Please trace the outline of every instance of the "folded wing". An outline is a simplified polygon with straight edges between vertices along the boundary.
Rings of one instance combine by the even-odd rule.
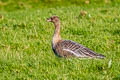
[[[63,51],[65,51],[69,53],[70,54],[72,54],[77,57],[86,58],[88,57],[93,58],[104,58],[105,56],[101,54],[98,54],[94,52],[88,48],[86,48],[86,47],[82,45],[77,43],[70,40],[64,40],[62,43],[62,47]]]

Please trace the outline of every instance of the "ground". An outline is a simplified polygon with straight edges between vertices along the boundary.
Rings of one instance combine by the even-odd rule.
[[[65,7],[45,8],[37,9],[19,10],[8,12],[10,11],[1,11],[0,14],[0,80],[55,80],[74,80],[72,79],[79,80],[120,80],[120,13],[120,5],[106,5],[108,4],[102,5],[98,5],[94,4],[94,5],[81,6],[73,5]],[[84,45],[89,48],[98,53],[100,53],[106,56],[106,58],[101,60],[97,59],[88,59],[68,58],[70,59],[60,58],[56,56],[55,56],[51,48],[51,44],[52,36],[54,31],[54,27],[52,23],[49,23],[45,20],[52,15],[56,15],[60,17],[61,23],[61,33],[62,39],[72,40]],[[84,16],[80,15],[81,11],[86,11],[86,15]]]

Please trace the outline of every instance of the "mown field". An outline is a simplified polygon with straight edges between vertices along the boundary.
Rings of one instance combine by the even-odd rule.
[[[112,5],[114,4],[109,5],[105,4],[105,5],[95,5],[89,4],[91,5],[83,6],[77,6],[73,5],[65,7],[46,8],[25,10],[3,11],[0,12],[0,80],[120,80],[120,5]],[[99,53],[103,54],[107,57],[106,58],[102,60],[96,59],[84,59],[72,58],[68,59],[60,58],[56,57],[52,51],[51,47],[51,43],[52,37],[54,31],[54,27],[53,24],[47,22],[45,19],[53,15],[56,15],[60,17],[61,23],[61,35],[63,39],[72,40],[84,45],[89,48]],[[84,16],[80,15],[81,11],[85,11],[88,13]]]

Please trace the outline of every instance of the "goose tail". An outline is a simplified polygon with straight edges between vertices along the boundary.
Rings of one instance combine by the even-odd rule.
[[[96,57],[100,59],[104,59],[106,57],[104,55],[100,54],[99,53]]]

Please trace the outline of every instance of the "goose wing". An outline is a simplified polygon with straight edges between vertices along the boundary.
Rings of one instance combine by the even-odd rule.
[[[104,58],[105,56],[101,54],[98,54],[94,52],[88,48],[86,48],[86,47],[82,45],[77,43],[70,40],[64,40],[62,43],[62,47],[63,51],[65,51],[69,53],[70,54],[72,54],[77,57],[82,57],[86,58],[84,57],[98,58]]]

